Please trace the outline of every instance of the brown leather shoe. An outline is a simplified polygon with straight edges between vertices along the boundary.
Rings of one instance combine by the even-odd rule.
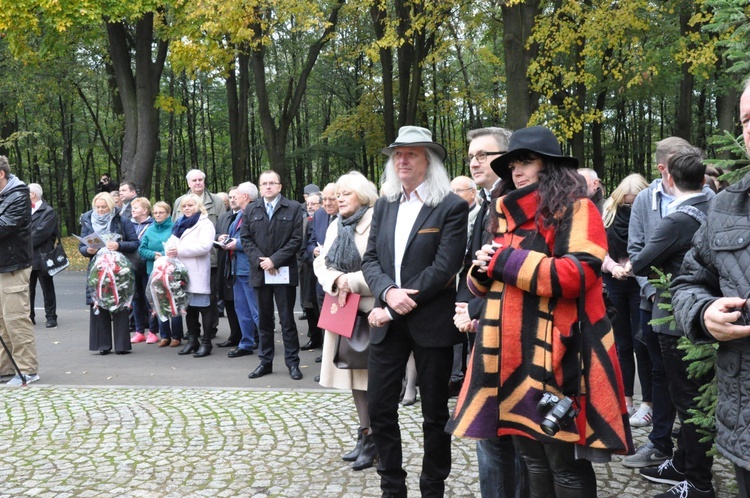
[[[181,344],[181,340],[179,339],[172,339],[169,345],[171,347],[179,347]]]
[[[161,339],[158,344],[158,347],[165,347],[169,345],[171,341],[170,340],[165,338],[166,339]]]

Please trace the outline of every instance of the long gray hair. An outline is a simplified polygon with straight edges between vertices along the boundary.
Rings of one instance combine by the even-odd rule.
[[[426,193],[426,198],[423,199],[425,205],[432,207],[436,206],[451,192],[450,187],[450,179],[443,162],[431,149],[424,147],[428,163],[428,167],[426,172],[424,181]],[[381,193],[391,201],[398,200],[402,192],[402,183],[397,174],[392,158],[391,156],[385,165],[382,182]]]

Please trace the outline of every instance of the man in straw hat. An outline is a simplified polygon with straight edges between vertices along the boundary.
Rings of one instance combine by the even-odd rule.
[[[453,345],[460,342],[460,336],[452,321],[456,293],[454,276],[461,269],[466,243],[468,204],[450,191],[450,181],[443,164],[446,154],[445,148],[433,141],[430,130],[412,125],[400,128],[397,140],[381,152],[390,157],[386,164],[382,188],[385,196],[376,202],[366,254],[363,258],[362,270],[368,285],[376,299],[376,306],[368,316],[371,325],[368,390],[368,401],[371,426],[380,460],[378,468],[384,497],[407,497],[397,410],[403,375],[410,353],[414,354],[422,400],[424,452],[420,489],[423,496],[443,496],[445,480],[449,474],[451,465],[450,436],[444,430],[448,417],[449,380],[453,361]]]

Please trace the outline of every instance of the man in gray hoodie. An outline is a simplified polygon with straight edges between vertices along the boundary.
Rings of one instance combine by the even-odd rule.
[[[642,339],[646,344],[652,364],[652,384],[653,414],[638,411],[631,419],[631,425],[636,426],[648,425],[649,414],[653,424],[648,443],[642,447],[635,454],[622,459],[625,467],[638,468],[660,465],[671,457],[674,446],[671,435],[676,412],[670,396],[658,338],[649,323],[652,318],[653,301],[657,291],[655,287],[649,283],[647,277],[636,277],[641,287],[641,329]],[[661,177],[654,180],[649,187],[638,194],[633,204],[629,227],[628,246],[627,250],[631,259],[635,259],[645,246],[661,219],[667,215],[667,207],[675,198],[666,181],[668,173],[667,166],[669,160],[674,154],[696,153],[702,156],[702,152],[680,137],[669,137],[657,143],[655,154],[655,161]],[[710,200],[716,195],[705,185],[703,191]]]

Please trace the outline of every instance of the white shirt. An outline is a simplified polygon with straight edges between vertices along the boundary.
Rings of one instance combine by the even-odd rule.
[[[396,221],[394,239],[394,274],[396,285],[401,288],[401,275],[400,273],[408,239],[418,215],[424,204],[422,199],[426,196],[424,183],[418,186],[409,197],[403,190],[401,198]]]
[[[693,193],[684,195],[676,198],[670,202],[667,206],[667,214],[671,214],[675,212],[680,206],[690,199],[695,198],[693,197],[703,196],[703,192]]]

